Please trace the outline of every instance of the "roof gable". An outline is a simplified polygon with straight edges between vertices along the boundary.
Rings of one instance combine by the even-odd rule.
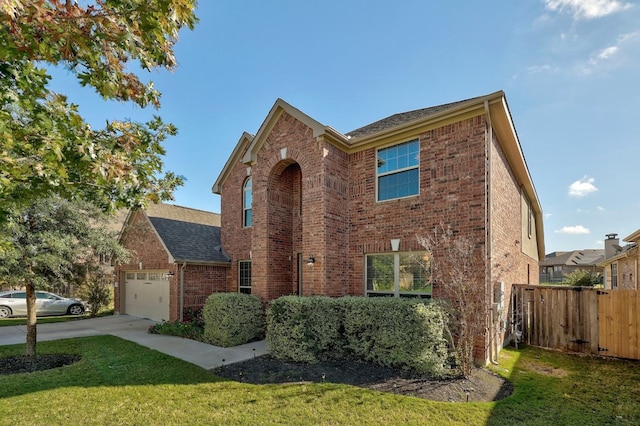
[[[158,203],[160,204],[151,204],[140,212],[150,225],[153,231],[168,254],[171,262],[180,262],[227,263],[231,260],[221,248],[220,223],[220,214],[169,204]],[[131,219],[133,214],[128,215]]]
[[[271,109],[255,136],[248,147],[242,159],[245,164],[252,164],[256,162],[257,154],[275,124],[283,113],[287,113],[303,123],[312,129],[314,137],[330,136],[330,138],[337,139],[344,143],[349,139],[330,127],[326,126],[295,108],[283,100],[278,98]]]

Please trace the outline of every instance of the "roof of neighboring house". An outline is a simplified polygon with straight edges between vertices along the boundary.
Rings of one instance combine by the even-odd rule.
[[[144,209],[144,213],[172,258],[174,262],[201,263],[229,263],[230,259],[221,248],[220,215],[216,213],[168,204],[152,204]]]
[[[601,262],[604,259],[605,253],[604,249],[585,249],[583,250],[566,251],[554,252],[546,255],[544,260],[539,263],[540,266],[553,266],[557,265],[574,266],[594,266]]]

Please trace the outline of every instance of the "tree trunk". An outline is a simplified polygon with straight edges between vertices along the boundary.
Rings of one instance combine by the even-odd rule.
[[[36,301],[35,288],[33,283],[27,283],[26,288],[27,318],[27,329],[26,352],[26,357],[33,361],[36,359],[36,339],[37,335],[36,322]]]

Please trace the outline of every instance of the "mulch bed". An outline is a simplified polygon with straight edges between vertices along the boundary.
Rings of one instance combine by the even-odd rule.
[[[313,382],[318,383],[326,382],[346,384],[383,392],[418,397],[436,401],[463,402],[484,402],[502,399],[512,394],[513,388],[510,382],[484,368],[477,369],[467,378],[456,376],[441,378],[429,377],[418,373],[380,366],[374,363],[349,360],[320,362],[311,364],[280,361],[268,355],[264,355],[247,361],[223,366],[212,370],[216,375],[239,382],[258,384]]]
[[[41,371],[56,368],[75,363],[81,359],[80,355],[70,354],[46,354],[42,355],[38,355],[35,361],[32,361],[25,356],[18,356],[6,358],[0,358],[0,375],[5,375]]]

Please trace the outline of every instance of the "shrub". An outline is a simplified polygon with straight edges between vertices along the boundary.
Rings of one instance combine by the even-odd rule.
[[[272,355],[279,359],[303,362],[340,358],[355,358],[374,362],[381,365],[410,369],[433,374],[441,374],[447,355],[447,343],[444,337],[445,311],[434,303],[413,299],[346,297],[342,298],[285,296],[271,302],[267,314],[267,339]]]
[[[93,317],[97,316],[101,310],[109,306],[112,299],[113,291],[112,281],[105,274],[93,274],[87,276],[85,280],[80,284],[75,293],[75,296],[86,302],[90,312],[90,316]]]
[[[254,296],[238,293],[215,293],[208,297],[203,310],[203,315],[205,324],[204,333],[204,340],[209,343],[224,347],[230,347],[239,345],[263,338],[265,328],[264,313],[260,299]]]
[[[344,331],[349,350],[357,357],[386,366],[397,367],[435,374],[441,374],[448,354],[444,331],[446,315],[442,309],[434,303],[413,299],[385,298],[354,298],[349,298],[348,314],[345,318]]]
[[[338,299],[321,296],[306,297],[290,296],[285,296],[271,302],[267,311],[267,339],[272,355],[279,359],[303,362],[312,362],[341,357],[345,346],[343,342],[341,331],[343,312]]]
[[[194,322],[181,322],[178,320],[172,322],[166,321],[152,325],[149,329],[148,332],[152,334],[156,334],[169,335],[181,337],[199,341],[203,341],[203,329]]]
[[[573,286],[581,286],[592,287],[602,282],[602,277],[598,274],[594,274],[586,270],[579,269],[565,275],[565,280],[566,284]]]

